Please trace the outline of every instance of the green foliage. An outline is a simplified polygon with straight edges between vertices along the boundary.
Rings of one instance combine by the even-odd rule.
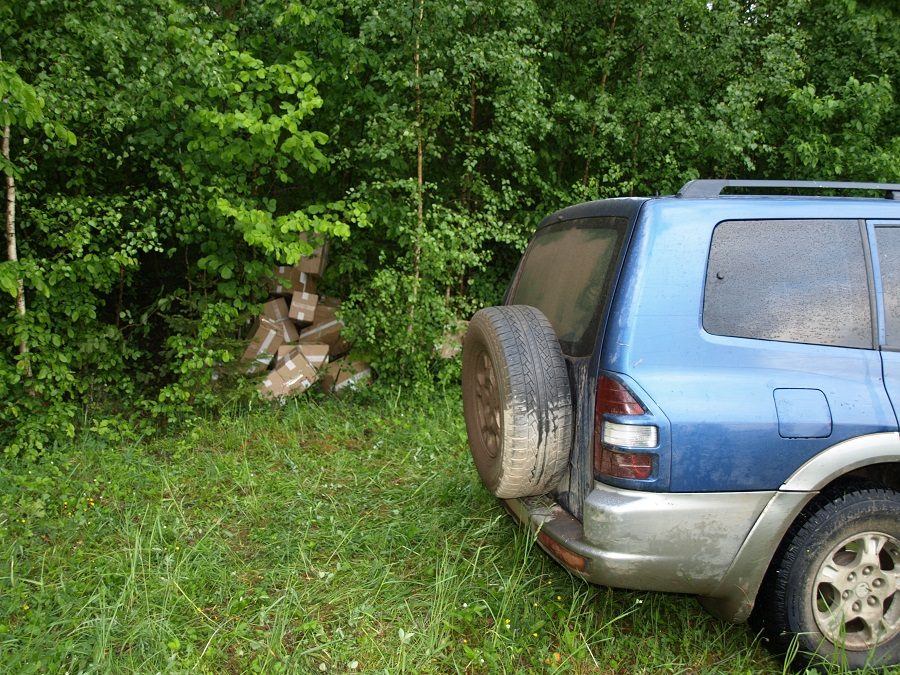
[[[324,118],[331,120],[331,135],[342,151],[334,159],[339,190],[349,185],[369,203],[369,227],[334,251],[333,280],[349,297],[347,323],[358,347],[366,352],[383,375],[407,383],[430,383],[441,369],[433,349],[448,328],[486,302],[498,302],[514,254],[523,248],[540,215],[532,211],[539,188],[536,150],[551,124],[540,74],[542,21],[537,6],[526,3],[446,3],[429,1],[420,3],[352,2],[340,14],[321,6],[322,22],[333,33],[311,46],[323,64]],[[420,141],[424,168],[420,185],[417,166]],[[499,275],[494,266],[499,258],[504,266]],[[484,277],[492,278],[488,288],[479,282]],[[321,44],[335,45],[335,50],[323,50]]]
[[[49,139],[59,138],[72,146],[77,142],[74,134],[58,122],[47,120],[44,115],[44,102],[33,88],[22,79],[13,66],[0,60],[0,129],[8,126],[21,125],[29,129],[39,123],[43,123],[42,130]],[[7,174],[14,174],[14,164],[8,164],[6,158],[0,158],[0,169]]]
[[[0,408],[0,444],[11,454],[40,452],[51,439],[98,412],[98,406],[127,420],[143,410],[163,421],[190,419],[212,403],[211,366],[229,362],[241,322],[257,305],[273,262],[291,262],[313,249],[300,232],[347,237],[350,219],[364,219],[364,207],[346,200],[318,200],[307,186],[308,178],[329,165],[322,148],[327,137],[309,125],[309,117],[323,104],[314,85],[309,56],[283,48],[281,24],[306,20],[293,8],[282,15],[272,14],[252,37],[216,13],[173,0],[121,3],[104,0],[60,2],[17,3],[0,11],[2,120],[10,123],[17,183],[19,264],[0,265],[0,290],[13,295],[18,277],[24,278],[29,307],[25,320],[16,319],[11,301],[0,312],[0,332],[9,346],[27,340],[33,377],[25,377],[24,358],[8,352],[0,362],[0,399],[14,403]]]
[[[232,360],[232,352],[228,344],[215,340],[217,336],[235,323],[240,313],[231,302],[219,302],[205,307],[198,322],[187,321],[191,333],[173,326],[162,354],[168,364],[172,364],[177,379],[162,388],[155,401],[145,404],[155,417],[164,419],[171,424],[177,423],[182,416],[192,420],[197,419],[197,409],[209,411],[218,401],[210,385],[224,366]]]
[[[369,358],[386,381],[428,388],[454,378],[459,364],[438,360],[435,347],[458,320],[500,300],[521,252],[540,217],[567,203],[602,197],[673,192],[696,176],[900,180],[899,21],[893,3],[837,0],[647,2],[423,0],[400,4],[381,0],[220,2],[204,6],[177,0],[54,0],[0,5],[0,121],[11,124],[12,160],[1,168],[17,179],[20,264],[0,263],[0,294],[8,298],[24,278],[30,316],[17,320],[11,301],[0,305],[0,400],[15,402],[0,409],[0,445],[18,454],[87,423],[102,405],[125,421],[143,415],[171,423],[195,418],[231,380],[212,378],[207,363],[223,364],[243,338],[246,317],[258,307],[272,263],[293,263],[324,236],[332,236],[331,262],[322,289],[346,300],[342,311],[358,354]],[[27,362],[13,348],[24,338],[32,348]]]
[[[717,176],[879,180],[900,180],[897,89],[900,72],[900,23],[889,3],[864,5],[847,1],[768,3],[711,2],[646,3],[570,1],[553,3],[424,1],[404,5],[358,0],[336,9],[323,2],[315,41],[296,35],[321,64],[322,118],[341,151],[334,156],[335,173],[322,177],[337,197],[350,188],[370,204],[370,226],[336,249],[331,281],[350,296],[349,322],[357,343],[392,379],[420,382],[439,371],[431,347],[452,322],[500,299],[524,244],[541,216],[568,203],[604,197],[674,192],[689,178]],[[417,144],[421,139],[424,153],[421,194],[417,178]],[[420,193],[424,218],[417,219]]]

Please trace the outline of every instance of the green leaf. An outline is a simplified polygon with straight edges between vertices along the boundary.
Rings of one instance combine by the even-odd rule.
[[[12,261],[4,261],[0,263],[0,290],[9,294],[12,298],[16,298],[18,294],[18,265]]]

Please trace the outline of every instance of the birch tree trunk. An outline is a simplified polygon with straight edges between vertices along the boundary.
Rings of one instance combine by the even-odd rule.
[[[16,190],[13,174],[9,172],[6,176],[6,221],[7,255],[8,260],[14,262],[18,260],[16,239],[15,218]],[[23,319],[26,314],[26,306],[23,280],[20,276],[17,280],[17,289],[16,306],[18,315]],[[5,125],[3,130],[2,145],[2,157],[10,163],[10,142],[11,130],[9,125]],[[23,357],[27,376],[30,378],[32,374],[28,356],[28,344],[24,338],[19,345],[19,352]]]

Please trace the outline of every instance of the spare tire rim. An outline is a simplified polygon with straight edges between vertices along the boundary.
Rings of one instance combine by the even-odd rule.
[[[500,451],[502,430],[501,423],[500,396],[495,372],[489,354],[482,349],[477,358],[475,372],[475,392],[477,400],[476,413],[478,426],[489,458],[495,458]]]
[[[897,585],[900,574],[900,541],[884,533],[871,531],[852,536],[833,549],[821,565],[815,577],[813,589],[813,611],[817,627],[828,640],[849,650],[859,651],[868,650],[891,639],[900,632],[900,590]]]

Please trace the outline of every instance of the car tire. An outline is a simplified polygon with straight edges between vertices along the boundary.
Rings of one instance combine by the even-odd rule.
[[[483,308],[472,318],[464,341],[462,378],[463,400],[469,444],[477,470],[487,488],[498,498],[512,498],[545,494],[556,485],[567,467],[573,432],[572,397],[565,362],[553,328],[545,316],[536,308],[522,305]]]
[[[851,669],[900,665],[900,493],[890,489],[850,485],[843,490],[822,494],[789,532],[767,575],[758,608],[764,635],[777,651],[797,652],[798,665],[821,662],[838,664]]]

